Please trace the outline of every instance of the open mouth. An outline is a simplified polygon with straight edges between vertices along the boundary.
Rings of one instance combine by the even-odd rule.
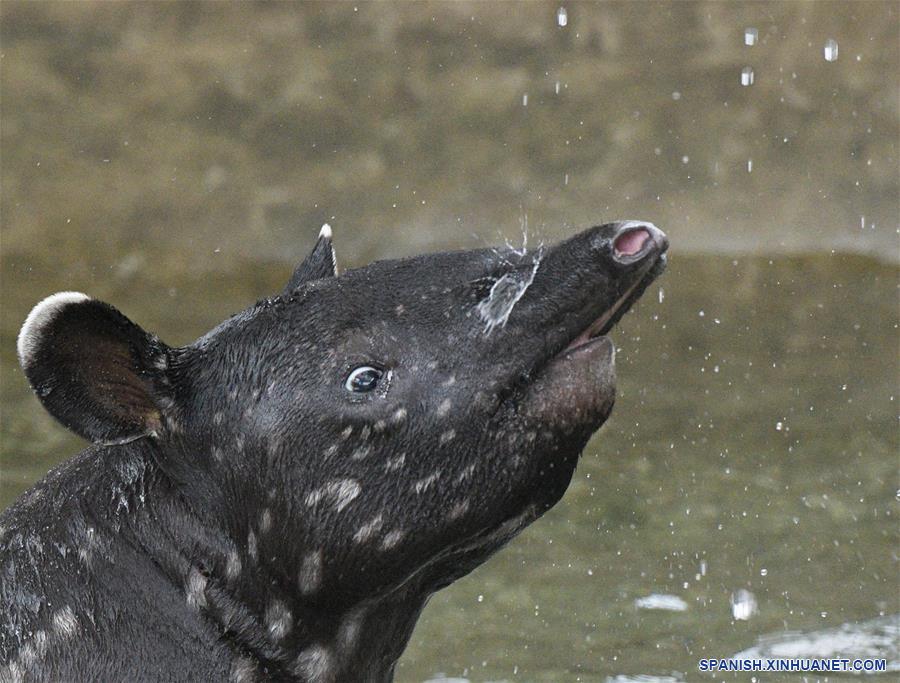
[[[643,227],[637,227],[623,232],[614,240],[613,248],[616,259],[625,264],[633,263],[645,258],[653,251],[657,252],[656,258],[649,259],[634,283],[627,288],[623,294],[592,323],[563,349],[561,356],[589,344],[607,334],[628,311],[641,296],[646,289],[665,269],[666,259],[665,250],[667,246],[663,239],[656,237]]]

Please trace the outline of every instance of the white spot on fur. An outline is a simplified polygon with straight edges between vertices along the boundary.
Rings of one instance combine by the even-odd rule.
[[[414,488],[416,494],[420,494],[428,490],[437,480],[440,476],[441,472],[442,471],[438,470],[430,475],[416,482]]]
[[[258,560],[258,547],[257,538],[254,532],[251,530],[248,534],[248,554],[254,562]]]
[[[380,546],[382,550],[391,550],[399,544],[407,533],[401,529],[396,529],[385,535]]]
[[[476,466],[474,463],[467,466],[458,476],[456,480],[457,483],[461,483],[471,477],[474,472]]]
[[[444,418],[449,412],[452,404],[451,399],[446,399],[439,404],[436,412],[438,417]]]
[[[40,301],[31,311],[24,322],[17,339],[17,353],[19,361],[23,368],[27,368],[31,362],[45,327],[68,305],[90,300],[88,296],[79,292],[66,291],[54,294]]]
[[[220,411],[216,411],[213,417],[213,421],[214,425],[218,426],[222,424],[224,417],[223,413]]]
[[[272,524],[272,516],[271,512],[269,508],[265,508],[261,514],[259,526],[261,534],[266,534],[271,530]]]
[[[355,461],[360,461],[364,459],[371,453],[371,449],[368,447],[356,448],[351,455],[351,459]]]
[[[342,431],[341,436],[341,438],[345,440],[349,438],[351,435],[353,431],[353,427],[352,426],[348,426]]]
[[[361,487],[357,481],[350,479],[344,479],[331,482],[314,490],[307,495],[305,501],[307,505],[311,507],[316,505],[326,498],[330,498],[338,511],[342,511],[352,500],[358,496],[361,491]]]
[[[280,640],[286,636],[291,630],[293,623],[293,617],[284,602],[276,599],[271,602],[267,608],[266,613],[266,622],[269,634],[272,639],[276,641]]]
[[[305,501],[307,506],[312,507],[318,504],[324,497],[328,487],[323,487],[314,490],[307,495]]]
[[[19,661],[25,669],[31,669],[37,660],[37,655],[34,647],[31,643],[27,643],[19,650]]]
[[[407,416],[407,410],[404,408],[400,408],[394,412],[391,419],[394,424],[398,424],[405,420]]]
[[[404,453],[389,459],[385,461],[385,469],[390,472],[398,470],[404,465],[406,457]]]
[[[78,632],[79,628],[79,624],[74,612],[70,606],[66,606],[53,614],[52,621],[53,629],[57,636],[63,639],[68,639],[75,636]]]
[[[254,683],[257,679],[256,677],[257,669],[256,665],[250,660],[243,657],[239,657],[233,661],[230,669],[229,678],[230,683]]]
[[[321,550],[317,550],[309,553],[305,556],[301,564],[299,575],[299,587],[302,594],[309,595],[314,593],[319,589],[322,579],[322,571],[323,555]]]
[[[383,525],[383,515],[379,514],[371,520],[360,527],[354,535],[354,541],[358,543],[362,543],[370,539]]]
[[[195,609],[207,606],[205,591],[207,583],[207,578],[196,567],[192,567],[189,572],[186,585],[186,598],[188,605]]]
[[[362,609],[356,609],[345,616],[340,625],[337,636],[337,642],[339,650],[344,653],[352,652],[356,646],[361,629],[365,613]]]
[[[442,386],[447,387],[451,386],[456,383],[456,379],[455,375],[450,375],[442,384]]]
[[[295,661],[294,666],[295,673],[305,680],[316,683],[329,683],[333,680],[333,664],[331,651],[321,645],[314,645],[300,652]]]
[[[454,505],[449,512],[447,518],[450,521],[454,521],[460,518],[468,511],[470,504],[468,498]]]
[[[21,665],[16,661],[14,661],[9,663],[6,669],[8,679],[11,683],[24,683],[24,671]],[[4,669],[0,669],[0,673],[4,673]],[[4,683],[7,679],[3,677],[3,679]]]
[[[33,643],[37,657],[41,659],[45,656],[48,648],[49,640],[48,634],[43,630],[39,630],[34,633]]]
[[[350,502],[358,496],[361,490],[359,483],[354,480],[346,479],[337,483],[337,487],[334,494],[335,500],[335,506],[338,512],[342,511]]]
[[[441,434],[439,441],[440,445],[444,445],[448,443],[454,439],[456,435],[456,431],[451,429]]]
[[[232,580],[236,579],[240,575],[242,568],[242,564],[241,559],[236,549],[230,549],[227,555],[226,562],[226,568],[225,570],[227,579]]]

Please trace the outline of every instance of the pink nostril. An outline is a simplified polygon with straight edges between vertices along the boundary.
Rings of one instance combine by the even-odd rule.
[[[640,252],[644,245],[650,238],[650,234],[645,228],[639,228],[626,232],[614,240],[614,247],[617,255],[631,256]]]

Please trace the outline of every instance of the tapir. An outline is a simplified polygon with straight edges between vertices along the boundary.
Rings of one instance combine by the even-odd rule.
[[[330,229],[325,225],[310,255],[296,268],[282,292],[259,301],[184,347],[169,346],[108,304],[77,292],[60,292],[41,301],[26,318],[16,345],[20,364],[40,403],[62,424],[92,444],[56,468],[0,514],[0,681],[292,681],[318,683],[389,681],[429,596],[473,570],[563,497],[585,444],[609,416],[615,397],[614,345],[606,335],[666,265],[667,237],[648,221],[619,221],[587,229],[557,244],[532,249],[488,248],[382,261],[338,274]]]

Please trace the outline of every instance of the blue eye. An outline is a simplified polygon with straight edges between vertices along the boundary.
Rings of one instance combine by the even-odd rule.
[[[345,388],[349,391],[355,393],[362,393],[369,392],[375,389],[383,375],[383,371],[377,368],[369,366],[360,366],[353,370],[348,377],[345,383]]]

